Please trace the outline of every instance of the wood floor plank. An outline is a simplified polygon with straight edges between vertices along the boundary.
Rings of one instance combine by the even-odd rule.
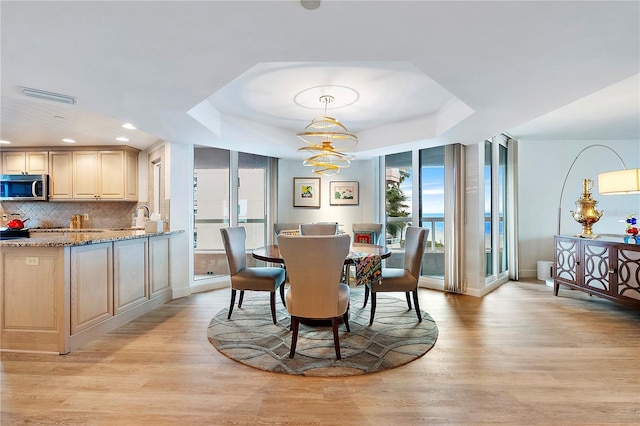
[[[562,289],[558,298],[542,282],[509,282],[482,299],[420,289],[420,304],[438,323],[439,336],[434,348],[420,359],[399,368],[370,375],[340,378],[309,378],[262,372],[229,359],[217,352],[207,340],[206,329],[212,317],[229,303],[229,290],[210,291],[175,300],[65,356],[32,354],[2,353],[0,360],[0,425],[44,424],[91,425],[324,425],[511,424],[637,424],[640,416],[640,312],[579,292]]]

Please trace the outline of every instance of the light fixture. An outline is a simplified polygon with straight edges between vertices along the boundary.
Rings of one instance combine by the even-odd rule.
[[[0,144],[11,144],[11,142],[6,140],[0,140]]]
[[[328,116],[327,113],[328,104],[334,100],[334,97],[330,95],[322,95],[319,99],[320,103],[324,103],[324,116],[314,118],[309,125],[305,126],[305,131],[296,134],[300,139],[309,145],[297,150],[300,152],[312,155],[303,161],[303,165],[312,167],[314,173],[330,176],[339,173],[340,169],[349,167],[351,158],[353,158],[345,152],[356,146],[358,142],[357,136],[349,132],[345,126],[336,119]]]
[[[598,175],[598,183],[599,193],[602,195],[607,195],[630,194],[640,193],[640,169],[626,169],[602,173]]]
[[[115,138],[117,141],[124,142],[128,142],[129,140],[129,139],[125,137],[120,136]]]
[[[136,128],[133,124],[129,123],[125,123],[120,127],[122,127],[129,130],[135,130]]]
[[[75,143],[77,142],[73,139],[69,138],[65,138],[61,139],[62,142],[69,143]]]
[[[588,146],[579,152],[571,164],[565,176],[561,190],[558,208],[557,235],[560,235],[561,215],[562,202],[565,186],[570,173],[575,163],[584,152],[595,147],[600,147],[610,150],[619,160],[622,166],[621,170],[600,173],[598,176],[598,192],[602,195],[615,195],[640,193],[640,169],[628,169],[621,156],[614,150],[608,146],[600,144],[594,144]],[[593,208],[598,203],[594,200]],[[596,234],[590,238],[597,238]],[[580,233],[579,236],[584,236]],[[585,189],[587,184],[585,183]]]
[[[300,0],[302,7],[308,10],[312,10],[316,9],[320,6],[321,2],[321,0]]]

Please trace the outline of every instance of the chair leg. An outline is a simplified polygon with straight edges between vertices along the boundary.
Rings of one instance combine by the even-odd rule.
[[[372,291],[371,294],[371,303],[370,320],[369,325],[372,325],[375,313],[376,305],[376,293]]]
[[[350,317],[350,306],[348,306],[347,309],[343,315],[343,321],[345,325],[347,332],[350,332],[349,315]]]
[[[369,290],[369,284],[366,284],[365,287],[365,296],[363,306],[363,308],[365,308],[367,304],[369,297],[370,288]]]
[[[408,308],[408,310],[411,310],[412,308],[411,300],[410,296],[410,292],[405,292]]]
[[[279,290],[280,292],[280,296],[283,306],[287,307],[286,306],[285,297],[285,286],[284,281],[280,286]]]
[[[244,292],[246,291],[242,290],[241,289],[240,294],[239,300],[238,307],[241,308],[243,302],[244,294]]]
[[[334,341],[334,346],[336,355],[336,359],[339,360],[341,359],[340,347],[338,330],[339,318],[340,317],[333,317],[332,320],[333,335]]]
[[[416,289],[412,291],[415,308],[417,314],[418,320],[418,322],[422,322],[421,310],[420,310],[418,298],[418,290],[416,287]]]
[[[236,291],[235,289],[231,289],[231,298],[228,316],[228,319],[230,319],[234,307],[236,295]]]
[[[275,299],[275,291],[271,292],[270,293],[270,305],[273,322],[275,325],[276,323],[276,318]]]
[[[289,357],[294,358],[295,351],[297,343],[299,324],[299,318],[294,316],[291,316],[292,335],[291,346]]]

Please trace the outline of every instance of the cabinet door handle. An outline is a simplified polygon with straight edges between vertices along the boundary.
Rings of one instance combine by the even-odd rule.
[[[617,269],[613,267],[612,266],[609,270],[609,274],[615,274],[617,273]]]

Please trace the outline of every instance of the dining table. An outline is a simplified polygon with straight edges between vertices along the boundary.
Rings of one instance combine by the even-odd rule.
[[[391,250],[383,246],[358,243],[352,243],[349,254],[345,259],[345,265],[354,264],[358,254],[368,254],[379,255],[382,260],[390,257],[392,253]],[[278,245],[269,245],[265,246],[259,247],[252,251],[252,256],[256,259],[267,262],[283,264],[284,260],[281,255]]]
[[[378,255],[382,260],[390,257],[392,253],[390,249],[384,246],[358,243],[352,243],[349,253],[345,259],[344,263],[345,267],[345,277],[348,285],[349,283],[349,275],[348,271],[349,265],[354,265],[360,257],[368,255]],[[256,259],[271,263],[284,264],[284,260],[281,255],[278,245],[269,245],[265,246],[259,247],[252,251],[252,256]]]

